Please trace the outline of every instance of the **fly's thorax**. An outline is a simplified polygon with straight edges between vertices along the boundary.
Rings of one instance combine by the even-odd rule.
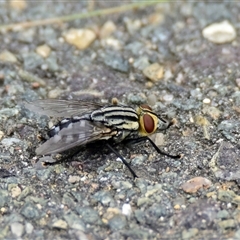
[[[152,110],[148,105],[141,105],[137,110],[137,111],[139,118],[139,134],[142,136],[147,136],[152,134],[158,131],[166,129],[169,127],[169,123],[155,114]]]
[[[117,105],[113,105],[111,106],[107,106],[102,108],[98,110],[93,111],[91,114],[91,120],[94,122],[100,122],[104,124],[105,126],[116,129],[121,130],[129,130],[131,131],[138,130],[139,126],[138,115],[136,111],[133,108],[125,106]]]

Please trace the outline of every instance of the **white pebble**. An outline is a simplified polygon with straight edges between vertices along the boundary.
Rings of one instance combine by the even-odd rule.
[[[205,38],[214,43],[221,44],[233,41],[236,37],[236,31],[232,24],[228,21],[227,22],[226,20],[219,23],[214,23],[204,28],[202,32],[204,38]]]
[[[205,98],[203,101],[204,104],[210,104],[211,102],[211,100],[209,98]]]
[[[125,216],[130,216],[132,212],[131,205],[127,203],[125,203],[124,205],[123,203],[122,210],[122,214],[127,215]]]

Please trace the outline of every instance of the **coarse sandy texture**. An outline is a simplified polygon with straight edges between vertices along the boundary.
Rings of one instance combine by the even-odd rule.
[[[125,12],[44,26],[31,27],[17,31],[1,31],[0,36],[0,210],[0,238],[5,239],[182,239],[239,239],[240,169],[239,149],[240,127],[239,115],[240,111],[240,59],[239,20],[240,4],[236,2],[226,3],[212,3],[194,2],[188,3],[180,2],[160,4]],[[29,101],[42,98],[81,99],[109,103],[114,96],[127,105],[136,106],[142,103],[149,103],[157,113],[161,113],[168,119],[176,119],[177,123],[165,132],[153,137],[163,150],[172,154],[184,154],[183,158],[179,160],[157,154],[148,142],[127,147],[122,144],[115,147],[129,162],[140,178],[134,180],[126,167],[110,152],[101,143],[88,146],[69,161],[43,168],[38,163],[39,157],[35,157],[35,148],[40,145],[39,134],[44,135],[49,124],[49,117],[40,116],[21,106],[21,101]],[[119,2],[97,1],[66,2],[65,1],[21,1],[20,5],[12,1],[0,1],[0,23],[5,24],[55,17],[89,10],[96,10],[130,3],[130,1]],[[207,25],[228,20],[237,36],[230,42],[216,44],[204,38],[202,32]]]

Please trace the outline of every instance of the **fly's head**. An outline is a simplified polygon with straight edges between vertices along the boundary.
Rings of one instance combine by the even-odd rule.
[[[141,105],[137,110],[137,111],[139,118],[139,134],[142,136],[147,136],[152,134],[158,131],[164,130],[168,128],[173,123],[167,121],[163,119],[153,112],[151,108],[147,105]]]

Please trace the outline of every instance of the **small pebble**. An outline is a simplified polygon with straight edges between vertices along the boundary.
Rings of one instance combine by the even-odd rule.
[[[18,11],[23,10],[27,7],[27,2],[24,0],[10,0],[9,3],[10,3],[10,7],[15,10],[20,10]]]
[[[20,141],[22,140],[15,138],[5,138],[1,141],[2,145],[9,147],[16,143],[22,142]]]
[[[140,28],[142,24],[140,19],[136,19],[134,20],[127,18],[125,20],[126,27],[129,33],[132,34],[138,30],[140,29],[138,28]]]
[[[238,78],[235,80],[238,87],[240,88],[240,78]]]
[[[153,83],[154,82],[148,81],[145,83],[145,87],[149,89],[153,87]]]
[[[116,215],[112,218],[110,219],[108,224],[109,224],[110,229],[113,231],[117,231],[124,228],[127,225],[126,218],[125,216],[121,214],[118,214]]]
[[[124,205],[123,203],[122,210],[122,214],[127,215],[125,216],[130,216],[132,212],[131,205],[129,203],[125,203]]]
[[[142,197],[138,198],[137,202],[137,206],[140,207],[145,204],[147,204],[151,202],[151,199],[147,197]]]
[[[210,104],[211,102],[212,101],[208,98],[204,98],[203,101],[204,104]]]
[[[214,43],[221,44],[229,42],[232,42],[236,37],[236,31],[232,24],[228,21],[227,22],[226,20],[219,23],[214,23],[204,28],[202,32],[204,38]]]
[[[229,228],[234,229],[235,229],[236,224],[234,219],[226,219],[228,220],[224,220],[218,223],[218,224],[222,230],[229,229]]]
[[[162,133],[156,133],[155,136],[154,143],[158,146],[163,146],[165,143],[164,134]]]
[[[170,69],[165,69],[164,75],[164,79],[167,80],[172,78],[173,76],[172,70]]]
[[[2,131],[0,131],[0,141],[3,137],[4,135],[4,132]]]
[[[68,179],[68,182],[73,183],[79,182],[80,181],[80,177],[78,176],[74,176],[70,175]]]
[[[183,73],[179,72],[175,80],[176,80],[176,83],[181,84],[182,84],[184,80],[184,76]]]
[[[22,80],[28,82],[36,84],[37,83],[41,86],[46,86],[46,84],[45,80],[42,80],[44,79],[37,77],[39,76],[34,75],[31,73],[27,71],[23,70],[20,69],[18,72],[19,75]]]
[[[163,66],[162,66],[157,63],[154,63],[150,65],[145,68],[144,68],[143,72],[144,76],[145,76],[152,81],[155,82],[163,78],[164,74],[164,70]]]
[[[149,60],[150,59],[146,56],[142,56],[134,60],[133,65],[133,67],[139,70],[143,70],[149,66],[150,65]]]
[[[17,186],[11,189],[11,196],[14,198],[18,197],[21,193],[22,192],[21,189],[22,188],[20,188]]]
[[[146,155],[142,155],[141,153],[141,155],[137,155],[132,159],[131,163],[133,166],[140,165],[144,164],[144,163],[147,159]]]
[[[67,229],[68,225],[67,222],[61,219],[60,219],[56,221],[52,224],[52,227],[60,229]]]
[[[11,223],[10,226],[12,234],[16,236],[16,237],[20,237],[22,236],[24,231],[24,227],[23,224],[22,224],[18,222],[13,222],[15,223]]]
[[[28,222],[27,222],[25,226],[25,230],[27,234],[31,234],[32,233],[34,228],[32,224]]]
[[[194,120],[197,125],[202,126],[206,126],[210,125],[210,124],[206,117],[200,115],[196,115],[198,116],[195,116]]]
[[[38,46],[36,49],[36,53],[43,57],[44,58],[46,58],[50,55],[51,51],[50,47],[49,46],[44,44],[45,45]]]
[[[165,102],[172,102],[174,98],[175,97],[171,94],[164,94],[162,98]]]
[[[148,102],[150,106],[154,106],[156,104],[157,100],[157,98],[155,94],[150,94],[147,98],[147,102]]]
[[[105,22],[100,31],[100,38],[106,38],[110,36],[116,29],[116,25],[111,21],[106,21],[108,22]]]
[[[194,235],[195,237],[199,232],[200,231],[196,228],[190,228],[186,230],[183,230],[182,235],[182,239],[194,239]]]
[[[30,202],[26,202],[22,208],[21,211],[21,213],[25,218],[30,219],[34,219],[39,218],[39,211],[35,204],[34,204]]]
[[[208,114],[210,116],[215,120],[216,120],[221,116],[222,112],[217,108],[213,106],[208,106],[204,107],[202,111],[204,114]]]
[[[190,193],[195,193],[201,188],[209,188],[212,184],[212,182],[206,178],[202,177],[196,177],[194,178],[193,178],[189,180],[183,184],[182,183],[182,188],[185,192]]]
[[[40,87],[41,86],[38,82],[34,82],[31,84],[32,88],[36,89]]]
[[[6,50],[4,50],[4,51],[0,53],[0,61],[7,62],[15,63],[18,62],[16,56],[12,53]]]
[[[109,46],[113,48],[118,50],[122,48],[122,45],[120,41],[116,39],[112,38],[105,38],[107,39],[102,39],[101,41],[101,45],[104,47],[109,47]]]
[[[58,88],[54,88],[56,89],[51,89],[53,90],[49,91],[48,96],[48,98],[52,98],[53,99],[58,98],[63,91],[64,90],[62,90]]]
[[[76,47],[81,50],[85,49],[97,38],[96,33],[89,29],[71,29],[64,33],[63,36],[66,42]]]
[[[177,205],[174,205],[174,209],[177,210],[181,209],[181,206],[179,204],[175,204]]]

